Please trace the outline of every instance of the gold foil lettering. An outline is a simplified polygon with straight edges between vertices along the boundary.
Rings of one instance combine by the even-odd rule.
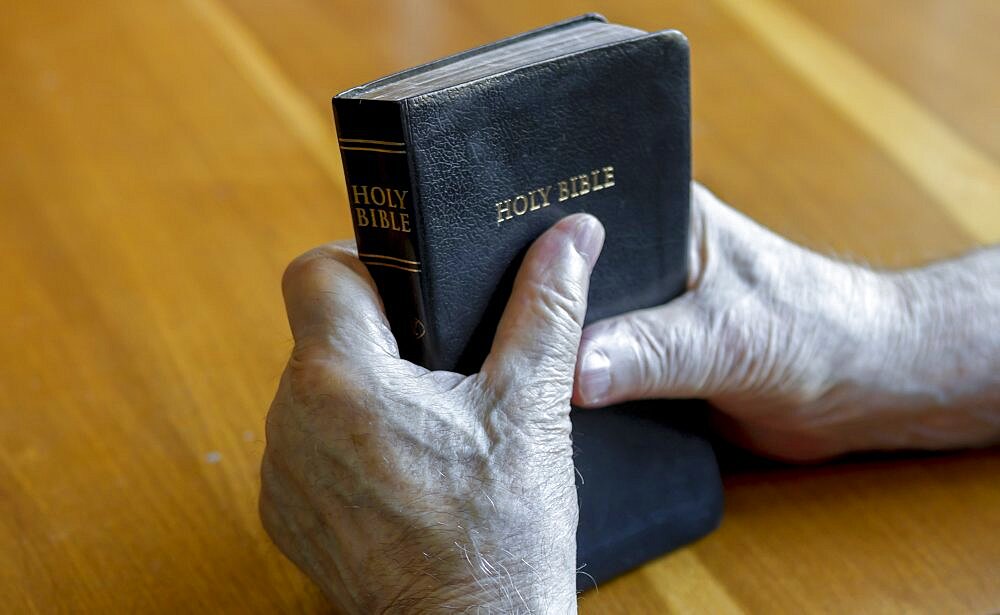
[[[614,167],[609,165],[597,169],[593,169],[585,173],[578,174],[545,186],[531,189],[525,193],[510,197],[495,203],[498,224],[537,210],[550,206],[549,196],[554,185],[558,187],[557,203],[560,203],[615,186]],[[400,196],[400,206],[402,206],[402,196]]]
[[[615,185],[614,172],[614,166],[606,166],[602,169],[604,173],[604,187],[607,188],[611,187]]]
[[[514,214],[518,216],[523,215],[527,210],[528,206],[528,202],[527,198],[523,195],[519,195],[514,198],[511,208]],[[523,202],[523,206],[519,208],[518,204]]]
[[[406,210],[405,201],[408,190],[377,186],[351,185],[350,193],[353,198],[356,227],[361,228],[366,227],[387,229],[407,233],[411,231],[408,214],[398,210]]]
[[[591,175],[590,182],[592,191],[598,191],[603,189],[604,187],[602,183],[598,182],[599,170],[592,170]]]
[[[361,203],[362,198],[365,205],[369,205],[367,186],[363,185],[352,185],[352,190],[355,204]]]
[[[541,207],[546,207],[550,205],[549,198],[548,196],[551,189],[551,185],[550,185],[543,188],[539,188],[535,191],[542,196],[543,200]]]
[[[511,199],[506,199],[506,200],[496,203],[497,213],[497,225],[506,220],[510,220],[512,217],[510,210]]]
[[[558,202],[563,202],[570,198],[570,196],[567,181],[558,181],[559,193]]]
[[[382,188],[376,186],[371,188],[370,193],[371,200],[374,205],[380,206],[384,205],[386,200],[386,191]]]

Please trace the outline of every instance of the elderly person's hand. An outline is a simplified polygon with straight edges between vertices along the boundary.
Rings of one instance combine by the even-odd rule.
[[[522,264],[488,359],[479,373],[469,377],[447,372],[431,372],[400,359],[371,279],[349,247],[332,245],[307,253],[291,264],[282,283],[295,346],[268,416],[260,508],[265,528],[282,551],[305,571],[342,611],[359,613],[445,611],[575,612],[575,536],[578,514],[570,436],[570,398],[591,270],[603,245],[604,229],[592,216],[574,215],[561,220],[532,245]]]
[[[984,250],[953,261],[901,272],[879,272],[819,255],[781,238],[728,207],[700,185],[693,185],[689,292],[671,303],[589,325],[582,338],[574,401],[583,406],[601,406],[627,399],[693,397],[709,399],[720,411],[720,425],[739,442],[764,454],[791,460],[818,459],[856,450],[959,447],[988,444],[1000,438],[1000,250]]]

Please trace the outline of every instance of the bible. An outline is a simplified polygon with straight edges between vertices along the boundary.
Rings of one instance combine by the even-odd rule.
[[[607,241],[591,278],[587,322],[664,303],[684,292],[686,286],[691,165],[690,160],[689,46],[679,31],[648,32],[607,22],[602,16],[589,13],[392,75],[340,93],[332,102],[360,259],[365,263],[379,291],[402,357],[431,369],[475,373],[488,352],[520,262],[531,242],[561,217],[586,211],[603,221]],[[580,588],[609,578],[710,532],[721,518],[721,484],[712,447],[687,417],[704,413],[683,407],[696,402],[649,402],[571,413],[580,515],[577,542]]]

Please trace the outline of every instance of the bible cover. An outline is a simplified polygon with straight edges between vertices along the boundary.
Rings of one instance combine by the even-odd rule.
[[[661,304],[684,292],[686,281],[690,178],[689,52],[686,39],[677,31],[649,33],[606,24],[600,15],[584,15],[406,71],[339,94],[333,104],[359,253],[378,287],[402,357],[429,368],[470,373],[477,371],[488,351],[520,261],[530,243],[557,220],[576,211],[598,216],[607,230],[605,247],[592,275],[587,322]],[[571,413],[579,497],[578,566],[600,582],[705,534],[718,524],[722,505],[721,486],[712,447],[695,430],[672,417],[692,412],[673,402],[650,402]],[[553,40],[602,27],[619,28],[617,40],[482,75],[483,63],[538,36]],[[449,84],[448,69],[481,71],[474,79]],[[582,590],[592,583],[580,574],[577,584]]]

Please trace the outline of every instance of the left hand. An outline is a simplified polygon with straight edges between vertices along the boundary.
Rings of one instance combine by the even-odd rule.
[[[854,451],[981,446],[998,438],[997,400],[997,293],[992,291],[1000,260],[993,251],[923,269],[898,272],[876,271],[821,255],[784,239],[732,209],[699,184],[692,185],[689,290],[669,303],[592,323],[583,335],[575,401],[593,407],[639,398],[706,398],[718,409],[718,426],[732,439],[758,453],[788,461],[815,461]]]
[[[591,271],[603,244],[604,230],[592,216],[574,215],[560,221],[535,242],[525,257],[488,358],[480,372],[471,376],[429,371],[400,359],[371,278],[349,247],[329,245],[305,254],[290,265],[282,282],[295,345],[267,419],[267,446],[262,464],[261,518],[274,543],[318,584],[339,608],[352,613],[472,610],[574,612],[577,506],[570,436],[570,399]]]

